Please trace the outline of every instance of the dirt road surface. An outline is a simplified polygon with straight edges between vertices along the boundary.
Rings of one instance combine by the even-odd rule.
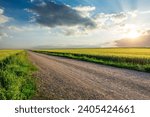
[[[29,56],[29,58],[39,69],[37,73],[35,73],[35,77],[37,77],[37,93],[35,97],[32,99],[82,99],[90,100],[92,99],[107,100],[116,99],[114,100],[123,99],[150,99],[150,75],[149,73],[139,72],[137,71],[118,68],[86,62],[61,57],[51,56],[46,55],[32,52],[28,52]]]

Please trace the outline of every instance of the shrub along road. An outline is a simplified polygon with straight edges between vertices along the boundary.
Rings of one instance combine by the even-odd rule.
[[[37,93],[35,97],[32,99],[150,99],[150,73],[139,72],[137,71],[118,68],[113,67],[109,66],[101,65],[87,62],[75,60],[61,57],[51,56],[46,55],[33,52],[28,52],[29,56],[29,58],[39,69],[39,71],[34,76],[38,78],[37,83]]]

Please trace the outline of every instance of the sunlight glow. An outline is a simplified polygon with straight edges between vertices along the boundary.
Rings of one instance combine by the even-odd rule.
[[[127,35],[127,37],[133,39],[139,37],[140,35],[137,31],[133,30],[134,31],[130,31]]]
[[[127,39],[128,38],[134,39],[140,36],[140,33],[135,25],[131,24],[129,25],[128,25],[124,28],[127,30],[126,35]]]

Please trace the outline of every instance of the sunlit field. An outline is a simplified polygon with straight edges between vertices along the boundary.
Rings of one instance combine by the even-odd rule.
[[[42,50],[37,52],[40,52],[52,55],[63,56],[67,57],[72,58],[89,61],[99,63],[113,66],[120,67],[137,70],[142,71],[150,72],[150,48],[98,48],[90,49],[86,48],[88,49],[60,49]]]
[[[4,59],[10,56],[22,51],[23,50],[0,50],[0,60]]]
[[[102,56],[100,55],[105,56],[112,56],[132,58],[150,58],[150,48],[107,48],[101,49],[98,48],[94,49],[67,49],[47,50],[45,51],[52,52],[56,52],[69,53],[80,54],[93,55]]]

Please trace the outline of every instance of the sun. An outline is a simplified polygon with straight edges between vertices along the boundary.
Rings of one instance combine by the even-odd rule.
[[[126,37],[131,39],[135,39],[139,37],[140,35],[140,34],[137,27],[135,25],[131,24],[129,26],[128,24],[125,28],[126,31],[127,29],[125,36]]]
[[[139,32],[135,30],[131,30],[131,31],[127,33],[127,37],[133,39],[135,39],[139,37],[141,35],[138,33]]]

